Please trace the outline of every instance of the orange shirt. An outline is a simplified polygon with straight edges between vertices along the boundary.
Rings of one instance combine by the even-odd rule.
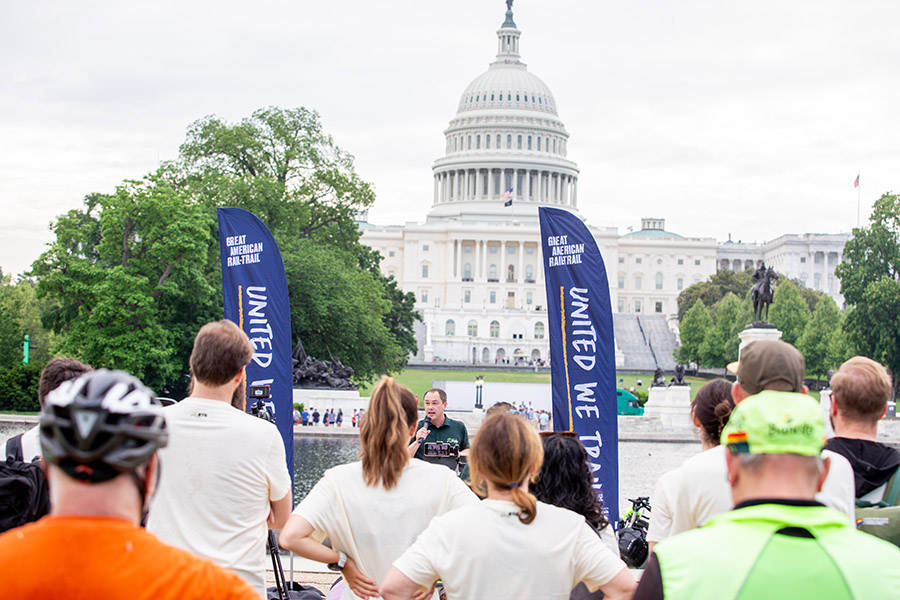
[[[0,571],[3,575],[0,587],[4,598],[48,598],[124,600],[149,599],[234,599],[259,600],[259,595],[237,575],[215,565],[210,561],[164,544],[145,530],[123,520],[103,517],[76,517],[48,516],[38,521],[0,535]]]

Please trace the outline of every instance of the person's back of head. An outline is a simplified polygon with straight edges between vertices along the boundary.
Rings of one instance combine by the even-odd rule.
[[[195,339],[190,359],[191,371],[196,380],[205,385],[213,387],[223,386],[239,374],[252,358],[254,349],[247,335],[233,322],[227,319],[208,323],[200,329]]]
[[[513,500],[520,509],[519,518],[521,522],[527,524],[533,521],[536,515],[536,499],[534,495],[526,491],[530,480],[537,474],[543,459],[543,449],[537,433],[532,426],[519,416],[504,412],[487,417],[478,432],[472,445],[469,459],[474,477],[473,489],[483,497],[490,485],[499,490],[511,490]]]
[[[732,395],[732,383],[724,379],[715,379],[703,385],[696,395],[692,403],[692,414],[701,430],[701,437],[708,446],[715,446],[719,445],[722,431],[735,405]]]
[[[146,468],[158,450],[168,443],[168,434],[162,407],[152,392],[134,377],[121,371],[109,371],[101,369],[64,383],[48,395],[40,422],[40,436],[43,455],[47,463],[68,478],[91,484],[105,483],[124,475],[136,483],[141,506],[146,511],[148,486],[146,479]]]
[[[505,412],[512,412],[518,414],[519,410],[515,408],[515,406],[508,402],[500,401],[490,406],[485,412],[485,418],[486,418],[494,414],[497,414]]]
[[[395,486],[403,469],[409,461],[407,446],[418,419],[418,405],[412,392],[406,387],[399,384],[391,377],[382,377],[372,392],[365,418],[360,421],[360,433],[362,469],[365,483],[372,486],[380,484],[387,490]]]
[[[541,439],[543,450],[543,460],[541,468],[531,490],[540,501],[567,509],[582,515],[594,529],[601,530],[609,524],[602,512],[602,507],[592,486],[592,479],[587,451],[574,432],[541,433]]]
[[[67,357],[57,357],[50,360],[41,371],[38,388],[38,398],[40,406],[43,407],[45,403],[45,399],[48,394],[59,387],[63,383],[75,379],[84,374],[93,370],[91,366],[85,364],[73,358]]]
[[[832,396],[839,409],[841,418],[849,422],[876,425],[885,413],[892,390],[891,378],[883,365],[867,357],[856,356],[843,363],[831,380]]]
[[[775,396],[758,395],[747,399],[737,405],[722,433],[721,442],[728,450],[729,480],[733,487],[735,503],[754,498],[796,498],[812,500],[823,482],[827,471],[820,456],[824,443],[824,418],[817,402],[805,394],[792,393]]]
[[[728,365],[728,369],[737,374],[737,380],[732,389],[736,402],[740,402],[743,398],[757,394],[763,391],[779,391],[805,393],[803,381],[805,373],[805,360],[802,354],[792,345],[780,340],[759,340],[750,343],[740,351],[739,361]]]

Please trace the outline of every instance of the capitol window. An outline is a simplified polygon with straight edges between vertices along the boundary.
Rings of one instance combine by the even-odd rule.
[[[532,136],[529,135],[527,139],[527,149],[530,150],[532,149]]]
[[[556,140],[554,137],[553,142],[553,153],[556,153]]]
[[[471,301],[471,291],[469,290],[465,290],[464,293],[464,302],[466,303],[470,303]]]
[[[524,95],[524,101],[527,102],[528,102],[528,95],[526,95],[528,94]]]
[[[518,92],[516,98],[517,100],[515,101],[519,102],[520,100],[520,96]]]
[[[641,276],[635,276],[634,279],[634,289],[639,290],[641,289],[642,280]]]
[[[495,338],[499,338],[499,331],[500,325],[498,321],[495,320],[490,322],[490,337]]]
[[[429,251],[429,245],[427,244],[423,244],[422,249],[422,250],[426,252]]]
[[[533,302],[533,293],[531,292],[526,292],[526,304],[531,305]]]
[[[511,149],[512,145],[512,136],[508,134],[507,137],[507,149]]]
[[[677,281],[677,290],[679,290],[679,291],[683,289],[683,278],[678,278]]]
[[[428,266],[427,264],[423,264],[422,267],[422,278],[428,278]]]
[[[537,150],[540,151],[541,151],[542,148],[541,137],[539,137],[541,136],[537,137]]]
[[[508,93],[507,96],[507,100],[510,101],[511,101],[511,93]]]
[[[455,321],[451,319],[446,321],[445,328],[445,336],[455,336]]]
[[[489,277],[488,277],[490,281],[497,281],[497,268],[496,264],[492,264],[489,268]]]
[[[801,263],[805,263],[806,261],[806,257],[801,257],[800,260]]]
[[[491,101],[494,101],[495,97],[495,94],[492,93],[491,96]]]
[[[698,266],[701,264],[701,260],[699,259],[695,259],[694,263],[697,267]]]
[[[658,313],[662,313],[663,311],[663,303],[659,301],[658,300],[655,304],[655,312]]]
[[[489,248],[489,252],[492,254],[496,254],[497,252],[497,246],[490,246]]]
[[[532,247],[526,247],[526,254],[528,255],[532,255],[534,252],[534,248]]]
[[[534,280],[533,270],[533,266],[531,265],[526,265],[525,271],[526,281],[529,282],[533,282]]]
[[[534,339],[543,339],[545,334],[545,325],[541,322],[537,322],[534,327]]]
[[[619,275],[618,278],[618,289],[624,289],[625,287],[625,276],[623,275]]]
[[[464,280],[470,281],[472,280],[471,271],[471,264],[467,262],[464,266],[464,272],[463,276]]]
[[[641,264],[642,263],[642,259],[641,257],[637,257],[635,260],[636,265],[637,264]]]
[[[625,260],[625,258],[623,257],[618,257],[618,263],[623,264],[624,264]]]
[[[424,303],[428,301],[428,293],[426,290],[422,290],[420,296],[420,301]]]
[[[508,252],[508,254],[513,255],[516,253],[516,247],[514,246],[509,246],[507,250]]]
[[[626,312],[625,311],[625,302],[622,298],[618,300],[617,308],[617,312],[622,313]]]
[[[464,252],[467,253],[471,253],[472,251],[472,246],[468,245],[464,246]]]
[[[486,135],[485,138],[485,143],[486,149],[490,149],[491,137],[490,135]]]
[[[497,134],[496,139],[496,147],[499,149],[501,146],[501,134]]]
[[[482,136],[478,135],[476,137],[476,149],[480,149],[481,143],[481,137]]]
[[[684,261],[682,258],[680,258],[677,260],[677,264],[679,265],[683,265]]]
[[[496,291],[490,291],[489,294],[489,302],[492,304],[496,303]]]
[[[472,147],[472,140],[471,136],[468,136],[468,144],[467,149],[471,149]]]
[[[393,251],[389,251],[389,257],[393,257],[395,256],[395,252]]]
[[[658,291],[663,289],[663,274],[661,273],[657,273],[656,276],[655,287]]]
[[[471,319],[468,324],[468,335],[472,337],[477,337],[478,333],[478,329],[477,322]]]
[[[519,135],[517,137],[517,149],[522,149],[522,137],[523,136]]]

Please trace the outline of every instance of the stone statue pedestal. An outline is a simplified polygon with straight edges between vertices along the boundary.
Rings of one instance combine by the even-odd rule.
[[[651,387],[648,400],[645,406],[644,416],[658,420],[664,430],[674,432],[693,431],[693,424],[691,418],[690,386],[673,385],[668,387]]]
[[[825,437],[829,439],[835,436],[835,433],[832,427],[830,417],[832,389],[825,389],[820,392],[820,406],[823,414],[825,425]]]
[[[782,336],[782,332],[774,327],[750,327],[739,332],[738,337],[742,340],[739,349],[739,357],[741,352],[746,345],[752,342],[762,340],[779,340]]]
[[[353,409],[368,408],[368,398],[361,398],[357,390],[342,390],[323,388],[293,388],[293,404],[302,403],[306,409],[316,408],[321,412],[325,409],[343,410],[346,422],[348,409],[351,414]]]

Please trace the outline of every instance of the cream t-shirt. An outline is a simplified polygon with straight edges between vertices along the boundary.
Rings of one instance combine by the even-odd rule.
[[[281,500],[291,489],[291,478],[286,466],[284,445],[276,427],[271,423],[243,412],[222,401],[197,398],[188,398],[163,410],[170,434],[168,446],[160,450],[161,468],[158,492],[152,502],[147,528],[164,542],[208,558],[220,566],[231,569],[246,580],[264,597],[266,560],[267,522],[271,501]]]
[[[513,502],[487,499],[477,505],[456,510],[435,519],[410,548],[393,563],[396,568],[417,584],[428,587],[440,577],[450,598],[503,600],[567,600],[573,588],[582,580],[591,591],[606,584],[627,566],[608,549],[582,516],[568,510],[538,502],[535,520],[526,526],[518,518],[518,507]]]
[[[341,550],[354,559],[362,573],[380,584],[394,560],[408,548],[433,518],[459,507],[478,504],[478,498],[449,468],[419,460],[410,460],[402,472],[397,484],[388,491],[380,485],[371,486],[364,484],[361,461],[330,468],[293,512],[310,522],[314,529],[313,538],[320,541],[328,536],[334,550]],[[348,585],[341,597],[345,600],[357,599]]]
[[[732,509],[734,504],[728,479],[725,455],[726,447],[721,445],[700,453],[688,459],[679,467],[666,473],[657,481],[651,500],[650,525],[647,536],[648,541],[657,542],[684,531],[700,527],[713,517]],[[821,492],[816,496],[816,500],[845,514],[852,524],[855,519],[855,491],[852,467],[846,458],[828,450],[822,450],[822,458],[831,457],[831,466]]]

